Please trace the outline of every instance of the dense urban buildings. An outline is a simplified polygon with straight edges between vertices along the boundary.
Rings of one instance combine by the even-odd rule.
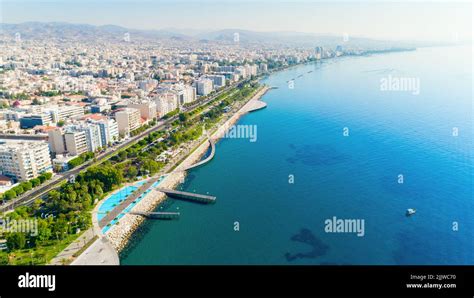
[[[3,47],[0,57],[0,137],[15,138],[1,145],[4,158],[0,166],[0,174],[14,183],[34,177],[45,171],[63,172],[69,169],[68,162],[87,152],[98,152],[124,142],[143,126],[158,120],[171,113],[184,111],[192,104],[205,99],[228,86],[266,74],[270,71],[298,63],[344,54],[342,47],[338,47],[336,52],[329,50],[323,52],[321,47],[295,47],[291,48],[272,45],[241,44],[233,42],[209,42],[169,40],[157,41],[146,39],[135,42],[129,38],[111,39],[107,37],[79,44],[75,39],[48,39],[22,38],[16,35],[0,35]],[[20,158],[13,163],[13,156]],[[21,163],[21,159],[31,163]]]

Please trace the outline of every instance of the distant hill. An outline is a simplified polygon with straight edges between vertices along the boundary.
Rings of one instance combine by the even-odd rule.
[[[85,24],[74,24],[58,22],[43,23],[39,22],[28,22],[17,24],[0,24],[0,36],[14,36],[18,31],[23,39],[31,39],[35,40],[44,39],[56,39],[92,40],[96,39],[107,40],[123,40],[125,33],[129,33],[131,38],[136,39],[184,39],[189,37],[179,33],[168,32],[161,30],[144,30],[128,29],[120,26],[112,25],[107,25],[97,26]]]
[[[367,49],[374,48],[411,47],[417,47],[439,45],[439,43],[433,43],[406,41],[395,41],[381,40],[359,37],[348,36],[348,40],[344,41],[343,36],[316,34],[312,33],[292,32],[261,32],[236,29],[225,29],[216,31],[200,33],[194,36],[201,39],[232,42],[234,37],[234,33],[238,33],[240,42],[245,43],[260,43],[281,44],[307,46],[313,46],[334,47],[338,45],[342,45],[354,48],[363,48]]]
[[[290,32],[263,32],[235,29],[228,29],[212,31],[207,31],[191,29],[175,29],[171,28],[160,30],[146,30],[130,29],[114,25],[107,25],[97,26],[85,24],[73,24],[61,22],[27,22],[18,24],[0,24],[0,36],[13,38],[18,31],[21,35],[22,39],[31,39],[35,40],[48,39],[73,40],[124,40],[124,34],[129,33],[131,39],[136,40],[148,39],[153,40],[164,40],[168,39],[177,40],[202,41],[215,41],[229,43],[233,42],[235,33],[239,33],[239,42],[244,44],[255,43],[275,44],[297,46],[319,46],[334,47],[341,44],[350,47],[356,47],[368,49],[373,48],[408,47],[413,47],[433,45],[424,43],[414,42],[404,42],[386,41],[355,37],[349,36],[349,41],[343,42],[343,36],[325,35],[321,35],[308,33]]]

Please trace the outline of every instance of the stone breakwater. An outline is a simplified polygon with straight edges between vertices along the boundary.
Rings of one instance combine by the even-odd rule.
[[[112,226],[107,233],[106,237],[117,251],[121,251],[126,245],[133,233],[145,219],[141,216],[129,214],[125,214],[118,223]],[[205,139],[196,149],[177,166],[175,170],[168,174],[160,183],[160,187],[172,189],[184,181],[187,172],[181,170],[190,166],[199,161],[201,157],[205,154],[209,147],[209,143]],[[224,136],[226,130],[221,127],[230,127],[236,123],[242,116],[249,112],[262,108],[265,104],[259,100],[270,88],[264,85],[252,98],[233,115],[216,129],[210,137],[215,141],[217,141]],[[153,189],[139,202],[131,210],[135,212],[144,212],[153,211],[162,202],[166,199],[166,195]]]

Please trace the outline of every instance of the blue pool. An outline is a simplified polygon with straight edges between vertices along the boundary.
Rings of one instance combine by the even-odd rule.
[[[98,210],[97,217],[99,222],[105,215],[116,207],[122,202],[130,195],[147,181],[143,180],[138,182],[133,185],[128,186],[124,187],[107,197]],[[159,185],[159,183],[163,180],[164,176],[163,176],[156,182],[139,197],[128,206],[115,218],[106,226],[102,230],[103,235],[127,213],[151,191],[151,189]]]

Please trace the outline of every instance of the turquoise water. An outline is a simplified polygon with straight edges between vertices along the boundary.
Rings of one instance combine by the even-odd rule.
[[[243,116],[238,124],[258,125],[257,142],[246,139],[224,139],[217,144],[215,158],[203,167],[191,171],[182,189],[216,195],[218,200],[212,205],[203,205],[170,199],[158,208],[171,211],[179,210],[182,216],[176,221],[147,221],[137,232],[127,248],[121,254],[121,264],[474,264],[473,129],[471,48],[465,47],[419,49],[413,52],[395,53],[365,57],[349,57],[293,68],[270,76],[263,82],[277,87],[262,98],[269,104],[266,109]],[[359,237],[353,233],[325,233],[325,221],[335,216],[341,219],[364,219],[366,235]],[[420,79],[420,93],[380,90],[381,79],[389,77],[412,77]],[[409,218],[405,216],[406,208],[415,208],[418,212]],[[294,89],[289,89],[286,82],[295,77]],[[349,136],[342,135],[344,127],[349,128]],[[404,179],[403,184],[396,182],[401,173]],[[294,184],[289,183],[289,175],[294,175]],[[458,136],[453,136],[453,127],[459,130]],[[234,230],[235,222],[239,223],[239,231]]]
[[[107,213],[111,211],[123,201],[136,190],[146,182],[145,180],[134,183],[134,185],[126,186],[113,193],[113,194],[106,198],[104,202],[100,206],[97,213],[97,218],[99,222]],[[106,226],[102,230],[103,235],[110,229],[113,224],[115,224],[139,202],[150,192],[152,188],[157,187],[164,177],[162,177],[155,183],[135,200],[131,203],[115,218]]]

